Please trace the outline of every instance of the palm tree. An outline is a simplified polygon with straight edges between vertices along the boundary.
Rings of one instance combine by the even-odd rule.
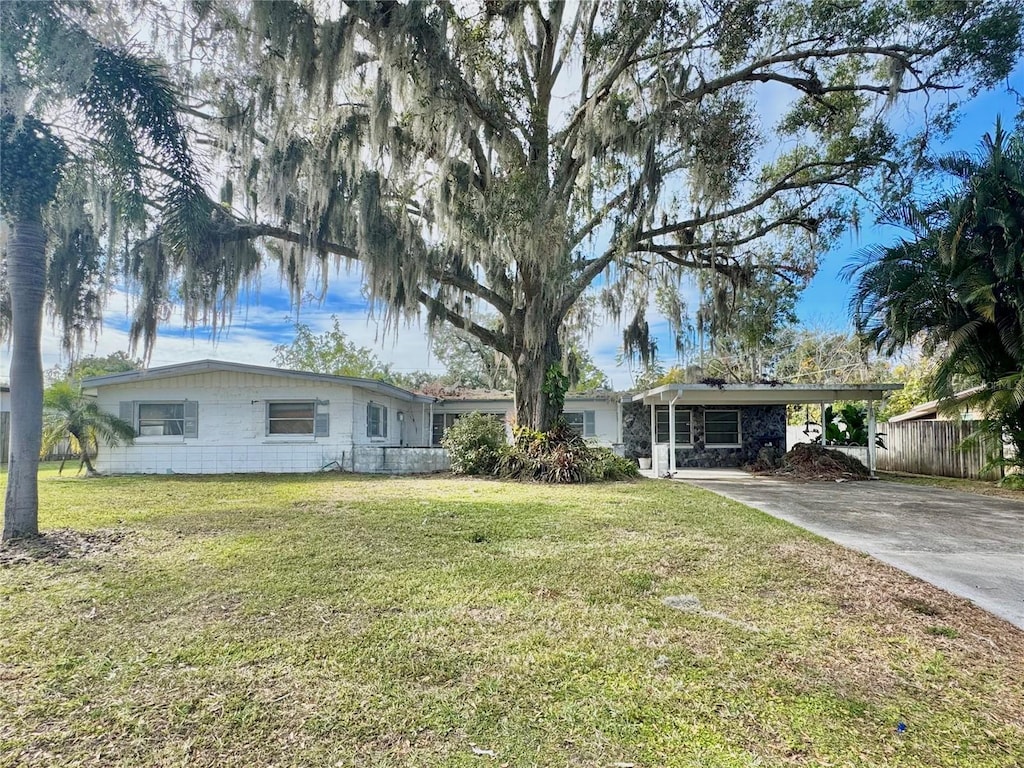
[[[58,382],[47,389],[44,395],[43,424],[41,455],[46,455],[65,442],[69,443],[70,450],[78,455],[88,475],[96,474],[90,458],[98,452],[100,440],[112,447],[124,442],[131,444],[134,440],[134,428],[132,424],[101,410],[94,400],[83,396],[68,382]],[[65,452],[58,473],[63,471],[67,456]]]
[[[942,349],[932,394],[939,399],[951,399],[957,381],[978,381],[986,386],[971,402],[988,413],[989,431],[1004,435],[1015,445],[1018,461],[1024,461],[1024,133],[1008,134],[997,120],[994,134],[984,136],[978,156],[957,155],[942,159],[939,166],[959,181],[953,190],[922,209],[905,210],[904,222],[915,230],[916,237],[886,248],[870,249],[845,271],[847,278],[857,281],[851,307],[862,335],[879,350],[890,354],[911,343],[921,343],[927,355]]]
[[[157,65],[128,50],[104,45],[87,30],[84,19],[95,10],[83,3],[6,0],[0,6],[0,28],[4,29],[0,60],[0,209],[11,230],[6,249],[6,276],[9,290],[10,326],[4,329],[11,337],[11,449],[2,540],[38,534],[37,474],[42,430],[43,382],[40,340],[46,289],[64,325],[67,344],[82,332],[81,299],[85,297],[98,307],[97,295],[81,280],[81,261],[53,266],[55,280],[47,281],[47,258],[81,259],[81,254],[97,249],[69,247],[53,234],[94,241],[98,236],[86,225],[50,227],[61,186],[74,181],[83,167],[98,170],[90,176],[109,184],[102,219],[117,222],[106,237],[124,236],[129,229],[142,230],[154,209],[162,214],[168,230],[163,241],[186,252],[199,234],[194,222],[210,219],[172,87]],[[64,221],[81,217],[86,195],[79,190],[77,200],[63,201]],[[154,294],[162,284],[150,258],[144,265],[157,274],[145,288]],[[46,117],[58,113],[65,122],[60,129]],[[68,114],[77,131],[67,130]],[[65,273],[74,279],[62,282]]]

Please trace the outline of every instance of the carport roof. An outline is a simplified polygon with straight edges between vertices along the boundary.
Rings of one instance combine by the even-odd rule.
[[[635,395],[630,399],[635,402],[641,401],[647,404],[667,404],[675,400],[677,405],[780,405],[844,401],[880,400],[888,393],[901,389],[904,385],[897,383],[873,383],[869,384],[802,385],[798,384],[667,384]]]

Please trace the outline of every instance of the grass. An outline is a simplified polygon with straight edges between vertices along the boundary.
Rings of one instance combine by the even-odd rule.
[[[882,479],[909,484],[936,487],[981,495],[1004,498],[1020,501],[1024,501],[1024,491],[1000,487],[996,481],[962,478],[952,478],[889,472],[878,472]]]
[[[741,505],[679,483],[643,482],[558,488],[449,478],[377,479],[339,475],[59,479],[50,470],[41,478],[42,526],[94,532],[76,557],[38,557],[0,567],[0,765],[209,766],[329,765],[334,766],[746,766],[783,765],[1014,766],[1024,764],[1024,634],[957,598]],[[693,596],[703,610],[677,611],[661,602],[668,596]]]

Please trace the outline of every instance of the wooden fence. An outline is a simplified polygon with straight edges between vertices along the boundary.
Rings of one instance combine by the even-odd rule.
[[[962,478],[998,479],[1001,475],[999,468],[985,472],[981,471],[990,458],[992,447],[991,438],[965,450],[961,448],[962,442],[978,427],[977,422],[967,421],[909,421],[880,424],[879,431],[885,434],[883,439],[887,448],[877,450],[877,466],[878,470]]]

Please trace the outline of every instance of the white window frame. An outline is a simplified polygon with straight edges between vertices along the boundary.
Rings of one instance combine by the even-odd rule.
[[[667,444],[669,441],[668,437],[671,433],[671,423],[668,421],[670,409],[670,405],[655,405],[655,443],[660,444]],[[679,408],[675,408],[676,418],[678,419],[680,414],[684,413],[688,414],[689,426],[689,440],[682,440],[677,424],[675,438],[676,436],[676,447],[693,447],[693,410],[686,408]],[[658,413],[664,413],[666,418],[666,439],[662,441],[657,439],[658,435]]]
[[[388,435],[388,426],[387,422],[388,416],[388,407],[381,403],[370,401],[367,405],[367,424],[366,429],[367,437],[372,440],[386,440]],[[377,413],[377,432],[371,432],[372,422],[369,417],[370,410],[375,410]]]
[[[314,438],[316,431],[317,401],[306,399],[296,400],[280,399],[266,401],[265,418],[265,435],[276,439],[283,438]],[[276,405],[308,405],[311,410],[309,432],[273,432],[271,428],[274,421],[295,421],[302,417],[271,417],[271,408]]]
[[[567,426],[577,432],[584,439],[597,437],[596,424],[596,412],[593,410],[575,410],[573,411],[563,411],[563,416]],[[569,417],[579,416],[579,423],[570,422]]]
[[[741,409],[713,408],[715,409],[705,409],[704,414],[704,430],[705,446],[711,448],[734,448],[742,446],[742,442]],[[708,413],[730,413],[735,414],[736,432],[736,442],[718,443],[713,443],[708,439],[707,418]]]
[[[185,401],[181,400],[147,400],[134,403],[134,425],[137,438],[168,438],[176,440],[184,440],[185,424]],[[167,406],[169,405],[176,406],[181,409],[181,417],[173,419],[163,419],[159,421],[178,421],[181,425],[181,432],[176,434],[162,432],[158,434],[154,433],[143,433],[143,429],[141,413],[143,407],[150,406]],[[147,421],[156,421],[156,419],[147,419]]]

